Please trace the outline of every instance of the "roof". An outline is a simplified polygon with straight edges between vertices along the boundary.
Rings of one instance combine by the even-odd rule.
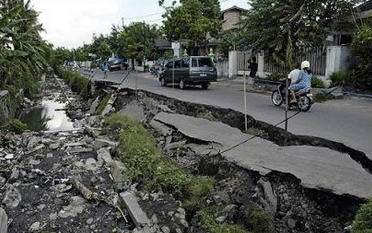
[[[359,7],[360,11],[365,11],[372,10],[372,0],[368,0],[370,1],[367,1],[359,6],[358,9]]]
[[[246,9],[242,8],[235,5],[231,7],[222,11],[221,13],[223,14],[229,11],[242,11],[240,12],[249,11]]]

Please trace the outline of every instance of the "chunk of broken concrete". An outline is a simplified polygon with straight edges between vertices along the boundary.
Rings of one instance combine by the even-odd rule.
[[[86,200],[78,196],[75,196],[71,198],[70,203],[68,206],[64,206],[62,210],[58,213],[58,216],[62,218],[76,217],[77,215],[82,213],[86,207]]]
[[[17,208],[20,203],[22,199],[21,194],[18,189],[14,186],[12,185],[8,185],[7,190],[5,194],[5,196],[2,202],[4,204],[9,208]]]
[[[7,233],[8,225],[8,218],[7,214],[4,209],[0,208],[0,233]]]
[[[259,188],[260,193],[263,197],[265,201],[269,204],[269,206],[264,208],[266,209],[272,213],[274,216],[277,211],[277,206],[278,202],[277,197],[272,187],[270,182],[266,181],[261,178],[257,183]]]
[[[145,227],[146,226],[150,225],[151,221],[150,220],[140,206],[138,202],[137,198],[133,193],[129,192],[122,192],[124,193],[120,193],[120,197],[123,202],[127,208],[128,212],[134,223],[137,228]]]

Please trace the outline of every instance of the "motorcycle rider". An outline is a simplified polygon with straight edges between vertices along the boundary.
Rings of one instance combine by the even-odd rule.
[[[310,89],[311,87],[311,81],[312,75],[311,77],[310,62],[308,61],[303,61],[301,64],[301,70],[297,71],[295,70],[291,72],[293,77],[292,76],[290,80],[294,80],[296,75],[298,75],[298,78],[294,83],[291,81],[291,86],[290,84],[289,89],[291,97],[291,103],[296,103],[296,100],[295,93],[302,90]]]

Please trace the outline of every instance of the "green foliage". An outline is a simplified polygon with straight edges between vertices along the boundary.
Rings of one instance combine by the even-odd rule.
[[[286,78],[288,76],[283,73],[273,73],[269,75],[268,74],[266,78],[269,80],[274,81],[278,81]]]
[[[228,224],[221,224],[217,223],[214,217],[213,213],[210,209],[206,209],[202,211],[201,216],[201,222],[203,227],[207,232],[212,233],[248,233],[245,229],[240,226],[236,225]]]
[[[324,82],[322,80],[315,76],[313,76],[311,80],[311,86],[314,88],[325,88]]]
[[[220,19],[220,5],[218,0],[180,0],[181,5],[166,7],[166,12],[163,17],[165,18],[164,25],[164,30],[168,39],[172,41],[184,39],[190,40],[191,46],[207,46],[208,40],[207,42],[208,34],[216,38],[220,30],[222,21]],[[160,2],[161,6],[162,2]]]
[[[49,47],[42,39],[39,33],[42,29],[41,25],[38,22],[38,13],[30,7],[30,1],[16,0],[11,1],[5,1],[0,4],[0,88],[4,88],[6,86],[13,86],[19,89],[23,89],[25,94],[31,97],[37,90],[35,85],[45,70],[47,65],[47,58]]]
[[[330,79],[332,83],[332,86],[345,86],[349,81],[349,73],[345,71],[339,71],[331,74]]]
[[[98,106],[96,110],[96,115],[101,115],[108,103],[110,99],[110,97],[111,96],[107,95],[103,97],[100,101]]]
[[[84,98],[88,98],[90,94],[89,85],[89,79],[86,78],[81,75],[77,72],[73,71],[63,70],[61,72],[62,77],[70,86],[72,90],[73,91],[78,93]]]
[[[361,206],[361,207],[357,214],[352,226],[352,233],[372,233],[372,200],[369,200],[369,202]]]
[[[191,212],[196,210],[201,209],[203,201],[214,187],[214,180],[210,178],[206,177],[196,177],[187,188],[188,198],[187,196],[184,202],[184,207]]]
[[[135,22],[126,27],[119,31],[117,36],[118,38],[118,54],[125,57],[133,59],[141,60],[155,57],[155,40],[158,36],[158,31],[155,25],[152,26],[143,22]]]
[[[252,233],[274,233],[275,231],[273,220],[273,219],[270,214],[267,213],[263,210],[254,204],[252,203],[249,208],[249,210],[247,214],[247,224],[250,228],[252,231]]]
[[[28,126],[22,122],[18,119],[10,119],[8,123],[8,128],[9,130],[18,134],[22,134],[24,131],[28,130]]]
[[[324,40],[329,33],[331,27],[335,26],[335,22],[339,19],[347,18],[356,1],[348,0],[302,1],[274,0],[253,0],[249,2],[251,6],[244,21],[244,27],[246,31],[247,41],[257,50],[263,50],[268,51],[277,64],[288,69],[292,67],[305,48],[315,47],[323,44]]]
[[[209,190],[213,187],[213,181],[207,178],[199,177],[195,177],[182,169],[175,163],[165,158],[158,149],[154,138],[140,123],[127,116],[120,114],[114,114],[105,120],[106,131],[113,132],[119,132],[119,149],[122,160],[128,169],[129,177],[135,182],[141,182],[148,189],[152,190],[160,188],[164,191],[171,193],[178,197],[192,199],[203,198],[203,195],[207,195]]]
[[[372,26],[366,25],[358,31],[354,37],[352,44],[352,51],[353,55],[357,58],[357,66],[353,70],[351,75],[352,77],[354,87],[355,86],[358,88],[372,90]]]

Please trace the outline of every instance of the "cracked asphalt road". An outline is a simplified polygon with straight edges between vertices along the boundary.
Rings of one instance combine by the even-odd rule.
[[[305,135],[321,137],[334,141],[342,143],[357,150],[364,152],[372,160],[372,100],[364,99],[347,98],[349,99],[334,100],[323,103],[316,103],[312,108],[310,112],[301,114],[292,119],[289,124],[289,131],[298,135]],[[243,92],[231,87],[225,83],[215,83],[211,85],[209,90],[202,90],[199,88],[189,88],[185,90],[169,87],[161,87],[157,79],[149,74],[132,72],[129,77],[121,86],[135,88],[137,82],[137,88],[185,101],[204,104],[233,109],[242,112],[244,111],[243,96]],[[271,102],[270,96],[254,93],[247,93],[248,114],[258,120],[272,124],[276,124],[284,119],[284,113],[283,108],[274,107]],[[123,77],[123,71],[109,73],[108,80],[116,82],[120,82]],[[103,79],[102,72],[97,72],[93,79]]]

